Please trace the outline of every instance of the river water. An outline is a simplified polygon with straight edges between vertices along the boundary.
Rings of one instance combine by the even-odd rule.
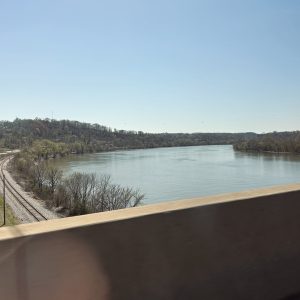
[[[74,172],[81,172],[103,174],[107,174],[111,176],[113,182],[126,186],[137,188],[145,195],[144,204],[209,195],[246,190],[257,188],[289,183],[300,183],[300,156],[289,155],[244,153],[234,151],[232,146],[225,145],[223,146],[201,146],[132,150],[89,154],[74,156],[52,162],[61,168],[67,174]]]

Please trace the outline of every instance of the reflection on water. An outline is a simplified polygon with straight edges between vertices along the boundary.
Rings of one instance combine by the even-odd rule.
[[[249,153],[235,152],[231,146],[207,146],[185,147],[133,150],[72,156],[65,159],[53,161],[67,173],[78,171],[102,174],[109,174],[114,182],[139,189],[146,194],[145,203],[149,203],[202,196],[244,190],[281,184],[300,182],[300,156],[284,154],[260,153]]]
[[[259,153],[255,152],[244,152],[234,151],[234,154],[237,159],[242,158],[249,158],[251,157],[255,159],[271,160],[281,161],[285,161],[300,162],[300,155],[297,155],[285,153],[279,153],[279,154],[268,152]]]

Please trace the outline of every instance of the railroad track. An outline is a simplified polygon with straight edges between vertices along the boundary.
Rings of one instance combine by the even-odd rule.
[[[19,193],[7,179],[5,180],[6,184],[6,188],[17,202],[37,221],[43,221],[48,219],[35,207]],[[0,161],[0,175],[1,181],[3,180],[4,176],[4,165],[6,161],[10,159],[10,156],[7,157]]]

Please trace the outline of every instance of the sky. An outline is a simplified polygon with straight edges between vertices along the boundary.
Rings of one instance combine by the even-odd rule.
[[[300,1],[294,0],[149,0],[48,0],[0,0],[0,120],[9,120],[17,118],[45,118],[68,119],[102,124],[113,128],[151,132],[241,132],[252,131],[259,132],[300,130]]]

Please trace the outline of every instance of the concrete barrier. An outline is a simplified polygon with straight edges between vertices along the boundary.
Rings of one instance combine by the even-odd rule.
[[[300,292],[300,185],[291,185],[240,193],[171,202],[117,211],[49,221],[0,229],[0,299],[82,299],[128,299],[132,300],[175,299],[260,299],[264,300],[285,299]]]

